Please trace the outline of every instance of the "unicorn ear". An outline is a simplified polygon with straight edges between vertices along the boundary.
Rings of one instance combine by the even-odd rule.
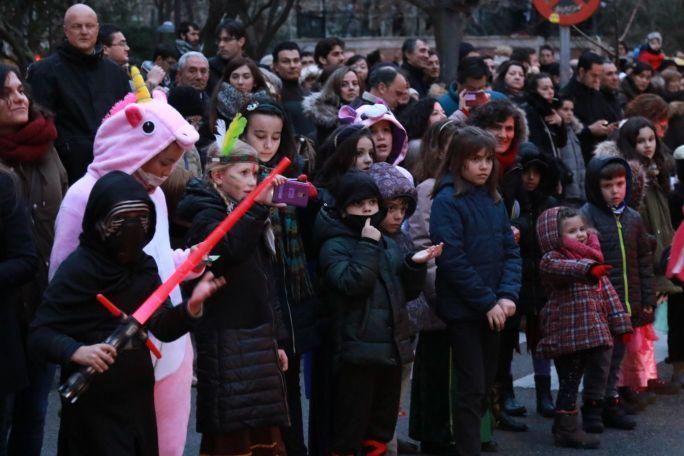
[[[162,90],[158,89],[155,89],[152,93],[152,98],[155,100],[161,101],[162,102],[167,103],[167,97],[166,93]]]
[[[346,105],[339,109],[338,115],[338,119],[343,123],[353,123],[357,116],[357,112],[349,105]]]
[[[127,119],[130,125],[134,128],[138,126],[143,119],[143,114],[139,106],[135,104],[131,104],[126,106],[124,111]]]

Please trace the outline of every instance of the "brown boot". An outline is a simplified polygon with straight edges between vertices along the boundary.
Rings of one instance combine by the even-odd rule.
[[[580,421],[580,417],[577,410],[572,411],[556,411],[553,427],[554,442],[556,446],[563,447],[583,449],[595,449],[600,447],[600,441],[598,436],[587,434],[582,428]]]

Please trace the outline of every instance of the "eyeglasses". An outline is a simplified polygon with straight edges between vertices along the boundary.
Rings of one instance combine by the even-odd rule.
[[[126,40],[124,40],[118,43],[113,43],[109,46],[120,46],[126,48],[124,47],[129,47],[129,46]]]

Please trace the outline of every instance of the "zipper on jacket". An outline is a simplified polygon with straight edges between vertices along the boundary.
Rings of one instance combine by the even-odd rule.
[[[289,295],[288,297],[287,282],[287,275],[283,264],[281,270],[282,271],[284,290],[285,300],[284,304],[287,308],[290,323],[292,346],[292,354],[294,355],[297,353],[296,348],[295,331],[294,322],[291,309]]]
[[[278,367],[279,375],[280,380],[283,394],[283,399],[285,407],[287,419],[287,426],[291,426],[291,422],[289,405],[287,384],[284,377],[285,373],[280,369],[280,360],[278,354],[278,345],[277,340],[274,339],[274,345],[276,349],[275,351],[276,361]],[[288,363],[290,361],[288,358]]]
[[[619,216],[615,216],[616,223],[618,230],[618,235],[620,246],[621,257],[622,263],[622,272],[624,287],[625,303],[626,309],[628,314],[631,315],[631,307],[629,301],[629,287],[627,277],[627,266],[626,255],[623,236],[622,227]]]

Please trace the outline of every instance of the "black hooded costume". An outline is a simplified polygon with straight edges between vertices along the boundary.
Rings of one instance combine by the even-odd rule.
[[[85,210],[79,246],[61,265],[46,291],[30,329],[29,346],[35,356],[61,365],[61,381],[65,380],[81,367],[70,360],[78,348],[103,342],[121,322],[96,301],[96,295],[100,292],[127,314],[132,314],[160,284],[156,262],[141,250],[153,237],[156,217],[153,204],[143,186],[126,173],[115,171],[103,176],[93,188]],[[58,455],[158,455],[157,436],[153,393],[154,381],[153,365],[150,354],[142,341],[135,339],[118,352],[114,362],[105,373],[96,375],[89,387],[74,404],[62,401]],[[187,311],[187,304],[173,307],[168,300],[149,320],[147,326],[158,339],[165,342],[172,341],[188,331],[195,320]],[[118,214],[147,213],[136,220],[145,220],[129,229],[128,222],[112,217],[118,207]],[[130,253],[124,261],[121,253]]]

